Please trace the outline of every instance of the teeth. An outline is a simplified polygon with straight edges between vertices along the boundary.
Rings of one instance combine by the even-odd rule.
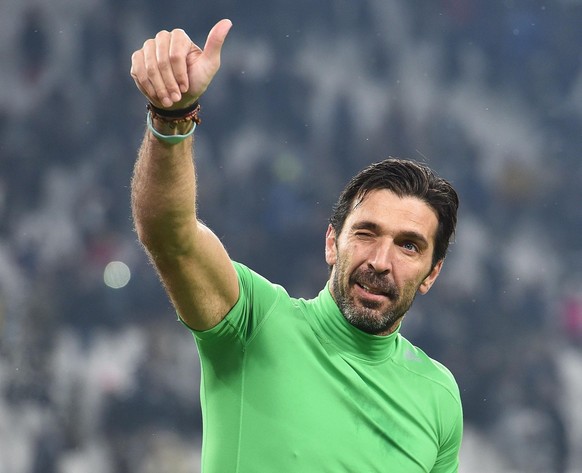
[[[364,290],[372,294],[379,295],[382,293],[373,290],[367,286],[363,284],[361,284],[362,288],[364,288]]]

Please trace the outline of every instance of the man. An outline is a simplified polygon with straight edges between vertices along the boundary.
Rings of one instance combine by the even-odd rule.
[[[295,299],[242,264],[232,262],[218,238],[196,218],[196,178],[191,139],[198,117],[197,101],[219,69],[221,48],[232,23],[223,19],[210,31],[204,50],[194,44],[183,30],[161,31],[132,56],[132,77],[149,102],[148,127],[137,161],[132,186],[132,209],[139,238],[147,250],[183,323],[194,332],[202,367],[201,399],[203,414],[203,469],[206,473],[317,472],[449,473],[458,471],[458,455],[462,432],[462,414],[458,388],[450,372],[399,335],[400,323],[417,293],[426,294],[439,274],[456,222],[457,196],[452,187],[426,167],[410,161],[390,159],[366,168],[349,183],[336,204],[326,236],[325,258],[330,268],[330,281],[315,300]]]

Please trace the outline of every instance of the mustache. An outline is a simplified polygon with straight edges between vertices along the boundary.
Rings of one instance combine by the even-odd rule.
[[[397,286],[386,276],[381,275],[370,269],[360,269],[354,272],[350,278],[350,282],[366,286],[376,291],[381,292],[391,299],[397,299],[399,296],[399,292]]]

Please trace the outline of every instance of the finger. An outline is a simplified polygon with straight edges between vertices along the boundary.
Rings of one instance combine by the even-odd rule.
[[[167,95],[160,98],[164,106],[170,106],[179,101],[181,97],[180,89],[175,77],[170,59],[170,47],[172,35],[168,31],[162,30],[156,36],[156,60],[159,72],[165,88]]]
[[[132,65],[130,71],[130,73],[137,87],[140,91],[148,100],[157,102],[157,95],[155,90],[147,75],[143,49],[133,52],[132,59]]]
[[[181,29],[174,29],[171,34],[171,38],[169,54],[172,71],[181,93],[187,92],[189,88],[188,65],[186,58],[193,47],[199,50],[193,43],[187,34]]]
[[[216,24],[211,30],[208,35],[204,50],[204,54],[210,62],[214,64],[216,68],[220,65],[220,56],[222,47],[229,31],[232,26],[232,22],[227,19],[223,19]]]
[[[169,96],[168,92],[160,71],[157,58],[157,51],[159,47],[158,43],[163,41],[163,38],[158,38],[157,35],[155,40],[150,39],[145,42],[142,49],[144,54],[144,62],[147,76],[154,90],[154,98],[161,103],[163,107],[170,107],[173,103]]]

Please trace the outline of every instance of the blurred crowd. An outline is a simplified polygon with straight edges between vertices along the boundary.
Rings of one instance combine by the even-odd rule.
[[[391,155],[425,161],[456,186],[461,198],[458,232],[439,281],[428,296],[418,298],[403,326],[403,334],[453,370],[461,390],[466,417],[461,473],[573,473],[582,470],[582,187],[582,0],[492,0],[325,0],[320,2],[269,0],[195,2],[118,0],[3,0],[0,6],[0,466],[0,473],[181,473],[198,471],[200,449],[199,366],[192,337],[179,323],[133,231],[129,203],[131,172],[145,125],[145,104],[129,76],[130,54],[160,29],[184,28],[199,45],[214,22],[226,16],[235,23],[223,51],[223,67],[203,99],[203,120],[196,138],[201,216],[225,243],[231,255],[300,297],[315,297],[328,277],[322,249],[330,209],[348,178],[361,167]],[[111,274],[111,261],[129,271]]]

